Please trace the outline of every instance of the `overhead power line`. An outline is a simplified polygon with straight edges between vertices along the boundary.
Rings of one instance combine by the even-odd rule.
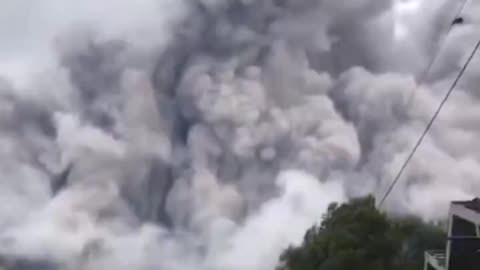
[[[444,46],[446,41],[446,39],[453,28],[456,24],[463,23],[463,19],[460,16],[468,1],[469,0],[462,0],[462,2],[455,14],[452,20],[448,21],[450,22],[448,26],[447,30],[441,39],[439,43],[439,46],[433,55],[428,63],[428,64],[425,69],[420,75],[418,78],[418,83],[419,85],[423,83],[427,79],[429,74],[430,74],[431,70]],[[408,104],[411,104],[415,96],[416,91],[413,91],[409,98]]]
[[[379,203],[379,207],[381,207],[385,201],[387,197],[388,197],[399,180],[408,164],[411,160],[427,134],[434,122],[438,116],[444,105],[457,85],[460,79],[463,75],[479,48],[480,46],[480,39],[476,45],[472,52],[465,63],[451,86],[435,112],[431,119],[428,123],[424,131],[420,137],[410,153],[392,182],[387,191]]]

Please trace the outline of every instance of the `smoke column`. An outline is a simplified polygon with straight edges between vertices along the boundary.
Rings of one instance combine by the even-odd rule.
[[[437,49],[460,1],[434,0],[166,0],[44,1],[4,0],[0,5],[0,257],[0,263],[7,269],[58,269],[273,270],[283,248],[300,243],[307,228],[319,222],[329,203],[369,194],[383,195],[480,35],[476,23],[479,5],[470,2],[464,11],[465,24],[453,28],[428,79],[419,83],[418,77]],[[469,199],[480,194],[480,96],[477,91],[480,63],[477,56],[385,205],[389,213],[418,215],[427,220],[443,219],[450,200]]]

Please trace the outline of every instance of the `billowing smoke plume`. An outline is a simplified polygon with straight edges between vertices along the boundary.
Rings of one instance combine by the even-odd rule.
[[[0,47],[0,130],[0,264],[17,269],[67,269],[272,270],[281,251],[290,244],[299,243],[306,229],[318,221],[329,203],[371,193],[381,196],[407,155],[477,39],[474,4],[467,5],[464,25],[456,26],[445,41],[445,47],[439,45],[460,2],[437,0],[348,0],[202,0],[80,1],[48,0],[44,1],[8,0],[0,4]],[[475,60],[386,204],[388,211],[420,215],[427,220],[443,218],[450,200],[471,198],[480,192],[479,98],[476,88],[480,63]],[[427,63],[438,49],[441,55],[427,78],[420,76]]]

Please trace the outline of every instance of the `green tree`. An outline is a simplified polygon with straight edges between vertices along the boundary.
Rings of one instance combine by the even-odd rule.
[[[446,237],[442,230],[432,225],[424,224],[419,220],[414,218],[391,219],[376,209],[374,197],[358,199],[342,205],[331,204],[320,225],[312,227],[305,234],[303,244],[298,247],[290,247],[280,256],[279,270],[398,270],[407,270],[422,269],[423,263],[423,253],[425,249],[436,249],[444,247]]]

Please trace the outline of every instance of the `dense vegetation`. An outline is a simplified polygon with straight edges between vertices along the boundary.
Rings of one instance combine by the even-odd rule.
[[[371,197],[354,200],[339,206],[335,204],[331,204],[320,225],[312,227],[305,235],[301,246],[288,248],[281,256],[278,270],[419,270],[423,269],[424,250],[429,249],[444,249],[446,236],[442,229],[437,226],[426,224],[415,218],[390,218],[376,209],[375,200]]]

